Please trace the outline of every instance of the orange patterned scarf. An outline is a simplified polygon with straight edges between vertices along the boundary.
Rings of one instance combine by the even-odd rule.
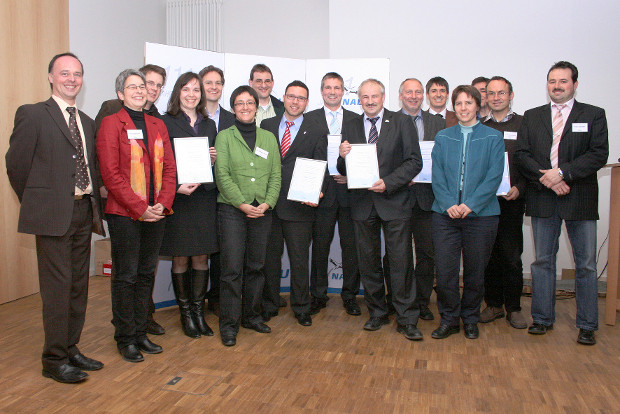
[[[131,139],[131,167],[130,171],[131,175],[131,186],[134,193],[140,197],[144,201],[148,201],[146,183],[146,177],[144,163],[144,154],[142,148],[136,140]],[[153,185],[155,193],[155,199],[156,201],[162,186],[162,181],[164,157],[163,139],[158,131],[153,148],[154,153],[151,167],[153,179]]]

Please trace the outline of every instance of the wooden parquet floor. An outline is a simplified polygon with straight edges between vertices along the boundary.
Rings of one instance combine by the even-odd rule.
[[[510,327],[502,320],[480,326],[480,340],[468,340],[460,333],[442,341],[429,337],[437,322],[420,321],[419,326],[425,336],[423,342],[410,342],[396,332],[395,322],[374,333],[361,330],[368,314],[357,317],[347,315],[338,296],[332,297],[326,309],[313,318],[313,327],[303,327],[297,324],[289,308],[281,309],[280,315],[269,322],[274,332],[266,335],[241,328],[236,347],[226,348],[220,342],[216,317],[209,313],[206,320],[216,332],[216,336],[191,339],[182,334],[176,308],[158,310],[155,318],[167,328],[167,334],[151,339],[165,348],[161,355],[145,355],[145,362],[134,364],[123,361],[116,351],[111,320],[108,278],[94,276],[91,280],[88,314],[80,345],[82,353],[105,362],[104,370],[91,373],[88,381],[77,385],[60,384],[41,376],[40,355],[43,338],[39,294],[0,306],[0,413],[313,413],[620,413],[620,326],[611,327],[601,324],[595,347],[576,345],[575,299],[557,301],[555,330],[544,336],[536,337]],[[530,299],[523,298],[524,309],[529,316]],[[432,311],[437,312],[433,296]]]

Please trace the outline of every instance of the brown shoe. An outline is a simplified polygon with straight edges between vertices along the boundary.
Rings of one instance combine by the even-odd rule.
[[[516,311],[514,312],[507,312],[507,314],[506,318],[509,323],[513,328],[518,329],[524,329],[527,327],[527,323],[521,311]]]
[[[501,307],[497,308],[498,307],[487,306],[480,314],[479,322],[484,323],[488,323],[500,318],[502,318],[506,315]]]

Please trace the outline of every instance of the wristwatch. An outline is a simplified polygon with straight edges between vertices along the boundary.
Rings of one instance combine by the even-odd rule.
[[[558,173],[561,179],[562,178],[563,180],[564,176],[563,171],[558,167]]]

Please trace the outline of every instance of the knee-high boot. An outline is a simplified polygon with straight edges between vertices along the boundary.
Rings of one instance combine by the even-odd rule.
[[[198,338],[201,336],[199,331],[191,316],[190,303],[191,282],[189,269],[182,273],[172,273],[172,283],[175,296],[179,307],[181,324],[184,334],[192,338]]]
[[[204,318],[204,301],[207,289],[208,278],[209,270],[200,270],[192,269],[192,284],[190,308],[193,321],[201,334],[207,336],[211,336],[215,334],[210,327],[209,327]]]

